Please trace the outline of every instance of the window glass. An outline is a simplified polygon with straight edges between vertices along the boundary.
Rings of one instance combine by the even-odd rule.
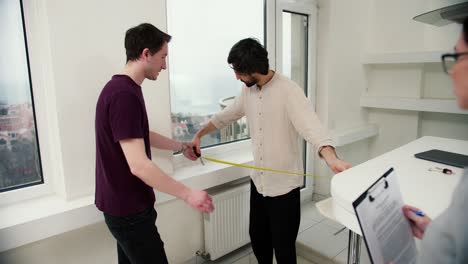
[[[263,0],[204,0],[200,1],[182,0],[167,1],[168,17],[168,33],[173,37],[169,46],[169,64],[171,99],[171,114],[173,139],[190,141],[196,132],[208,122],[212,116],[230,104],[236,95],[240,93],[242,83],[236,79],[233,71],[227,63],[227,57],[232,46],[241,39],[249,37],[257,38],[264,43],[265,11]],[[202,138],[201,146],[208,146],[249,138],[247,123],[245,117],[225,128],[212,133]]]
[[[0,0],[0,46],[3,52],[0,58],[0,193],[10,190],[32,185],[43,183],[42,174],[37,137],[29,67],[22,6],[20,1]]]

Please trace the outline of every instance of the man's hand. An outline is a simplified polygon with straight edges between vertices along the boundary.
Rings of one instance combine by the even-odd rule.
[[[210,120],[207,124],[196,133],[192,140],[192,143],[195,144],[196,149],[197,153],[201,153],[200,149],[200,145],[201,139],[204,135],[208,134],[216,130],[218,130]]]
[[[433,220],[426,215],[422,216],[417,215],[415,212],[420,212],[422,211],[418,208],[412,206],[406,205],[402,208],[404,214],[410,221],[411,228],[414,236],[420,239],[424,238],[423,237],[428,224]]]
[[[329,162],[327,162],[328,165],[331,170],[335,173],[339,173],[348,169],[352,167],[352,165],[348,163],[337,158]]]
[[[184,156],[188,159],[193,161],[197,160],[197,157],[194,152],[193,147],[196,145],[192,142],[183,142],[182,145],[182,152]]]
[[[352,167],[353,166],[344,161],[340,160],[337,156],[334,148],[330,146],[325,146],[320,150],[320,154],[326,162],[330,169],[335,173],[339,173],[343,171]]]
[[[195,145],[197,152],[197,153],[201,153],[200,146],[201,138],[199,136],[195,135],[193,138],[191,143]]]
[[[184,200],[185,202],[194,208],[204,213],[209,213],[213,211],[214,209],[211,196],[205,191],[194,190],[192,189]]]

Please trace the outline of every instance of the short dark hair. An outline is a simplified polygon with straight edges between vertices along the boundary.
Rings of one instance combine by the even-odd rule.
[[[171,40],[171,36],[163,32],[157,28],[153,25],[148,23],[143,23],[135,27],[128,29],[125,36],[125,47],[126,51],[127,61],[134,61],[138,59],[145,48],[148,48],[152,54],[156,53],[161,49],[165,42],[169,42]]]
[[[246,74],[259,73],[265,75],[268,73],[269,68],[268,53],[258,40],[251,38],[246,38],[238,42],[232,47],[228,57],[227,62],[232,65],[233,69],[237,72]]]

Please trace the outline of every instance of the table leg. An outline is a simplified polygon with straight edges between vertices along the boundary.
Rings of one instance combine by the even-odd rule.
[[[361,236],[357,234],[350,230],[349,231],[348,251],[348,264],[359,264],[360,260],[360,250],[361,240]]]

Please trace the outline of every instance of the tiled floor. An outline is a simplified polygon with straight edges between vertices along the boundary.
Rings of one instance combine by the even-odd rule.
[[[301,213],[301,227],[302,231],[299,235],[297,241],[302,247],[299,248],[309,248],[314,254],[309,254],[306,256],[319,263],[325,260],[332,260],[347,248],[348,234],[347,230],[342,230],[343,226],[331,220],[327,219],[319,213],[315,206],[315,203],[311,202],[303,205]],[[299,252],[302,253],[303,249]]]
[[[327,219],[320,214],[315,206],[315,202],[311,201],[302,205],[301,212],[301,223],[297,240],[298,264],[308,264],[337,263],[342,264],[347,263],[347,258],[348,230],[338,223],[331,220]],[[253,254],[251,247],[248,245],[240,249],[215,261],[207,261],[198,260],[196,264],[225,264],[257,264],[257,260]],[[364,244],[361,244],[361,263],[366,264],[370,263]]]
[[[342,264],[347,263],[348,245],[348,241],[349,231],[342,225],[321,215],[315,206],[315,202],[311,201],[302,205],[300,233],[299,233],[297,241],[298,254],[313,262],[318,264],[327,263],[338,263]],[[370,263],[364,244],[361,244],[361,254],[360,263],[365,264]]]
[[[258,263],[254,255],[250,246],[251,245],[248,245],[244,247],[215,261],[200,261],[200,260],[195,264],[202,264],[200,263],[207,264],[258,264]],[[300,264],[317,264],[315,263],[310,261],[298,255],[297,259],[297,263]],[[276,260],[273,260],[273,263],[276,264]]]

